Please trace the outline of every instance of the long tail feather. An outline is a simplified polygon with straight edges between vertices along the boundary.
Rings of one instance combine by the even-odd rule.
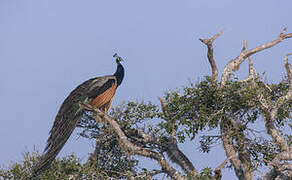
[[[91,80],[86,81],[71,92],[69,96],[65,100],[61,106],[58,113],[56,117],[52,128],[50,132],[50,137],[48,138],[44,153],[41,158],[40,162],[37,164],[33,170],[32,176],[37,177],[41,173],[47,169],[59,153],[74,130],[83,113],[83,110],[80,110],[79,104],[86,99],[86,92],[89,86],[93,79],[89,79]]]

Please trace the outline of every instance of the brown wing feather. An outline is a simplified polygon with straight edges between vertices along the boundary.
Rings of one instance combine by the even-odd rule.
[[[100,108],[105,105],[107,104],[106,108],[105,106],[105,111],[106,113],[111,105],[112,101],[112,100],[114,96],[116,91],[117,85],[116,81],[115,81],[110,88],[109,88],[104,92],[93,99],[91,102],[92,105],[98,108]]]

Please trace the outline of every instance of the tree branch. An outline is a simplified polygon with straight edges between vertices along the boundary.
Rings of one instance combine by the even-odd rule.
[[[174,179],[179,180],[184,180],[185,176],[183,175],[178,171],[172,167],[170,165],[166,160],[163,155],[163,154],[149,150],[143,148],[133,144],[128,139],[122,130],[117,122],[104,113],[98,109],[88,104],[82,104],[80,105],[86,109],[94,112],[94,119],[98,122],[102,121],[108,123],[113,129],[118,136],[118,140],[121,147],[127,152],[134,155],[138,155],[146,157],[153,159],[157,161],[161,167],[163,171],[165,171],[168,175]]]
[[[241,162],[237,156],[236,153],[237,155],[235,148],[233,144],[232,135],[230,134],[232,134],[231,130],[228,126],[229,122],[228,124],[227,119],[222,119],[220,125],[220,129],[222,137],[223,147],[224,147],[227,158],[230,158],[231,164],[233,165],[235,172],[237,176],[240,180],[244,180],[244,174],[243,170],[241,166]]]
[[[245,82],[256,79],[258,76],[258,74],[256,70],[253,66],[253,63],[251,57],[248,57],[249,61],[249,74],[247,78],[241,81],[241,82]]]
[[[288,79],[290,84],[289,89],[286,95],[278,99],[277,104],[276,102],[277,107],[275,107],[275,110],[280,108],[287,100],[291,100],[292,98],[292,80],[291,65],[288,61],[288,56],[291,55],[292,55],[292,53],[289,53],[285,55],[284,61],[284,65],[286,70],[287,76]]]
[[[221,180],[222,176],[222,174],[221,169],[224,168],[227,163],[233,158],[235,157],[233,156],[228,157],[224,162],[222,162],[215,170],[215,179],[217,180]]]
[[[292,164],[289,164],[285,163],[281,164],[281,161],[292,161],[292,148],[291,146],[288,150],[280,153],[274,158],[272,162],[268,162],[268,163],[272,168],[270,171],[265,174],[264,179],[265,180],[271,180],[276,178],[277,177],[282,175],[283,179],[291,177],[292,173]],[[287,171],[286,175],[285,176],[285,171]]]
[[[199,176],[199,174],[191,162],[178,147],[177,144],[177,140],[176,131],[174,127],[174,123],[176,122],[173,122],[172,132],[171,134],[172,138],[170,139],[167,147],[167,151],[166,151],[168,156],[171,160],[173,162],[177,164],[183,169],[186,174],[191,174],[194,176]],[[170,120],[171,117],[169,115],[165,107],[165,105],[163,99],[160,97],[158,97],[161,104],[162,111],[167,119]]]
[[[289,89],[286,95],[284,95],[278,99],[275,105],[270,103],[268,103],[268,101],[264,99],[263,95],[260,94],[259,102],[261,103],[261,108],[264,113],[265,126],[266,126],[268,134],[271,136],[279,147],[281,152],[286,151],[288,151],[289,148],[287,143],[281,135],[278,129],[275,128],[274,122],[278,113],[279,108],[281,108],[285,102],[286,102],[292,99],[292,75],[290,67],[290,65],[288,62],[288,56],[292,54],[292,53],[288,53],[290,54],[286,54],[284,59],[285,61],[285,65],[284,65],[286,69],[288,79],[290,84]]]
[[[208,47],[208,51],[207,56],[212,69],[212,79],[214,84],[216,84],[218,80],[218,70],[214,59],[213,52],[213,45],[212,45],[215,39],[217,39],[223,32],[223,28],[221,31],[214,36],[209,39],[198,39]]]
[[[183,169],[185,173],[189,175],[190,174],[195,177],[200,175],[199,174],[198,171],[197,171],[191,162],[178,147],[177,144],[171,143],[169,143],[167,147],[167,154],[168,156],[172,161],[173,162],[177,164]]]
[[[237,146],[238,157],[240,161],[241,161],[245,179],[253,179],[253,172],[251,171],[252,167],[250,157],[249,151],[248,153],[247,149],[247,145],[246,147],[247,140],[242,129],[240,129],[240,125],[233,119],[234,118],[228,117],[228,121],[231,122],[232,126],[233,129],[234,127],[234,133],[233,137],[235,138]]]
[[[286,32],[286,28],[284,28],[284,29],[278,37],[277,39],[265,44],[252,49],[248,51],[246,51],[246,40],[245,42],[242,50],[238,56],[234,59],[233,59],[226,65],[222,74],[220,86],[223,87],[228,80],[232,72],[238,70],[240,65],[245,59],[254,54],[266,49],[270,48],[279,43],[283,40],[292,37],[292,33],[285,34]]]
[[[140,173],[137,175],[129,178],[130,180],[143,179],[147,179],[152,178],[157,175],[159,174],[166,173],[160,170],[154,170],[156,169],[149,171],[151,172],[147,171],[149,172],[144,172]]]

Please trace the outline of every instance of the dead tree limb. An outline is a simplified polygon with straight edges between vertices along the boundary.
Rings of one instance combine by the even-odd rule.
[[[213,48],[213,43],[215,40],[216,39],[223,33],[223,28],[221,31],[209,39],[198,39],[208,47],[208,51],[207,56],[212,69],[212,79],[213,83],[217,84],[218,78],[218,71],[215,60],[214,61]]]
[[[286,32],[286,28],[284,28],[284,29],[280,34],[277,39],[265,44],[252,49],[248,51],[246,51],[246,40],[244,43],[243,48],[238,56],[230,61],[229,62],[225,67],[223,72],[222,75],[220,85],[221,87],[224,86],[230,77],[231,73],[238,70],[240,65],[244,60],[252,55],[261,51],[269,48],[281,42],[282,40],[287,39],[292,37],[292,33],[285,34]]]

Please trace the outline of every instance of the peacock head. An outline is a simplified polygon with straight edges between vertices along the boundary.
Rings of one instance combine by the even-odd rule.
[[[121,60],[122,62],[123,60],[120,56],[119,57],[117,53],[116,53],[112,56],[116,58],[116,63],[119,64],[120,64]]]

